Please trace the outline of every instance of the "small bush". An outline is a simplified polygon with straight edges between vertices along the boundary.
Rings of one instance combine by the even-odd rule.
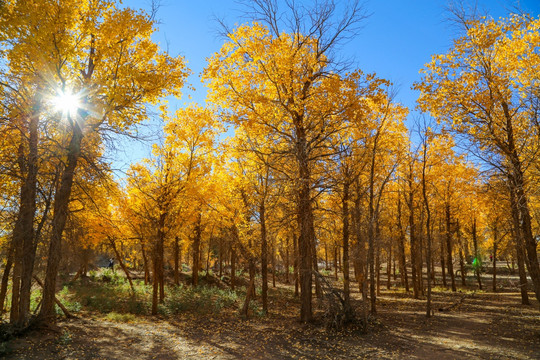
[[[122,313],[124,314],[113,312],[111,312],[107,314],[106,319],[107,320],[115,322],[124,322],[122,323],[128,322],[132,322],[136,319],[134,315],[132,314],[126,313]]]

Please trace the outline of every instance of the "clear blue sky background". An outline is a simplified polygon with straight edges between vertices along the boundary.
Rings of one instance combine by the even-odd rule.
[[[366,11],[372,15],[364,21],[363,27],[355,38],[343,46],[342,51],[345,56],[353,59],[355,67],[367,72],[376,72],[378,76],[392,81],[398,90],[396,100],[413,110],[417,95],[411,88],[412,84],[420,79],[419,70],[431,59],[431,55],[446,52],[452,45],[452,40],[457,37],[457,30],[448,19],[450,15],[447,10],[448,0],[367,0],[365,4]],[[187,81],[196,88],[195,93],[186,89],[183,99],[171,102],[171,111],[192,101],[204,104],[206,92],[199,76],[206,64],[206,59],[221,48],[224,40],[218,34],[219,27],[214,17],[224,18],[228,24],[242,23],[241,8],[235,0],[162,0],[157,17],[161,22],[158,33],[153,38],[173,55],[181,55],[185,57],[193,74]],[[540,15],[540,0],[463,0],[466,6],[476,6],[481,13],[488,14],[494,18],[505,17],[518,6],[523,10],[535,16]],[[113,166],[125,171],[130,163],[148,155],[150,150],[150,145],[123,140],[117,147],[121,150],[117,155]],[[149,9],[149,0],[124,0],[124,6]]]

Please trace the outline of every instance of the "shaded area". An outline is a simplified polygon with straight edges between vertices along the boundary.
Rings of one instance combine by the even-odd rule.
[[[329,332],[317,324],[303,325],[297,321],[298,304],[293,297],[284,297],[282,288],[280,295],[271,297],[270,309],[275,309],[266,317],[255,317],[248,320],[239,319],[235,309],[210,316],[187,313],[166,318],[135,317],[133,322],[112,322],[88,313],[78,320],[63,321],[58,333],[33,334],[12,342],[8,359],[297,359],[348,359],[365,358],[388,359],[540,359],[540,317],[535,307],[518,305],[514,294],[475,293],[449,312],[436,312],[434,317],[428,320],[424,315],[424,301],[412,299],[400,291],[383,291],[379,301],[379,317],[371,320],[369,334],[363,334],[353,326],[342,332]],[[447,304],[458,300],[462,294],[440,291],[434,293],[434,305]]]

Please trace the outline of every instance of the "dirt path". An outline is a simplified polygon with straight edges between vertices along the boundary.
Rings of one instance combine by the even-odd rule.
[[[372,321],[369,334],[361,334],[358,329],[352,328],[340,333],[328,332],[316,325],[302,325],[295,320],[295,306],[282,307],[279,313],[272,313],[267,317],[241,320],[233,312],[209,319],[186,315],[170,319],[142,317],[130,323],[111,322],[88,314],[80,319],[61,322],[59,333],[34,333],[10,343],[10,354],[6,359],[245,359],[438,359],[540,359],[540,313],[534,306],[521,306],[515,294],[497,294],[481,293],[465,298],[462,304],[446,312],[435,311],[435,316],[427,320],[424,314],[424,302],[394,293],[382,293],[377,320]],[[435,309],[459,301],[461,294],[440,293],[434,296]]]

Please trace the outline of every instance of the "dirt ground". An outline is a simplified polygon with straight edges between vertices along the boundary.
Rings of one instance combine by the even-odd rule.
[[[255,316],[248,320],[241,319],[234,310],[205,318],[189,314],[172,318],[138,317],[128,323],[106,321],[101,314],[82,313],[78,319],[60,321],[56,331],[39,332],[35,331],[22,338],[12,340],[8,345],[6,359],[238,359],[490,359],[540,359],[540,314],[538,302],[532,300],[532,306],[520,305],[519,293],[513,292],[491,293],[487,292],[451,293],[447,291],[435,291],[434,296],[434,316],[428,319],[425,315],[425,301],[413,299],[402,291],[382,291],[378,301],[378,315],[371,319],[368,333],[364,334],[354,325],[340,332],[328,331],[319,324],[304,325],[297,321],[298,303],[279,302],[277,297],[270,304],[270,314],[265,317]],[[458,304],[448,311],[437,310]],[[354,303],[357,307],[361,304],[357,298]]]

